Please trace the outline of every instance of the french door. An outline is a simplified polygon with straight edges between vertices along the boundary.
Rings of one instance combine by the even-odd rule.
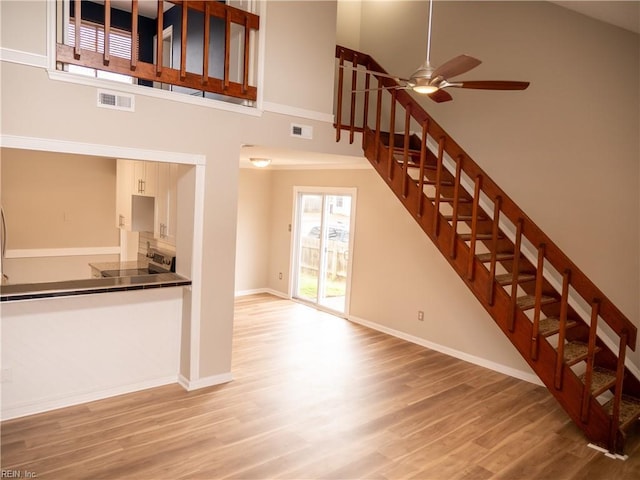
[[[353,226],[355,222],[355,189],[323,189],[299,187],[295,189],[295,229],[293,253],[292,297],[342,314],[348,314],[348,305],[353,239]]]

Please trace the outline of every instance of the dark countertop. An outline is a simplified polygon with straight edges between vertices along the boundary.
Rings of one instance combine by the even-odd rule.
[[[0,302],[45,298],[61,297],[112,292],[171,287],[191,285],[191,280],[174,273],[162,273],[158,274],[104,278],[97,278],[52,282],[21,284],[10,284],[0,286]]]

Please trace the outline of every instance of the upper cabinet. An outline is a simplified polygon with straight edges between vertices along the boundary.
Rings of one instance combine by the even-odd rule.
[[[156,218],[154,232],[154,237],[162,240],[168,243],[175,245],[176,231],[177,207],[177,190],[178,168],[177,164],[162,163],[158,165],[158,176],[156,202]]]
[[[134,172],[134,179],[133,190],[134,194],[138,195],[154,197],[156,195],[158,188],[158,164],[154,162],[140,161],[132,161]]]

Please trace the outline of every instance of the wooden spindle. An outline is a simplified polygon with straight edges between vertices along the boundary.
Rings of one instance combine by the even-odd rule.
[[[111,0],[105,0],[104,5],[104,41],[103,64],[106,66],[108,66],[110,62],[110,42],[111,20]]]
[[[202,77],[201,81],[204,85],[208,84],[209,72],[209,61],[210,39],[210,6],[209,2],[205,2],[204,22],[203,29],[204,27],[203,44],[203,56]]]
[[[182,4],[182,10],[181,33],[181,49],[180,72],[180,77],[183,81],[186,77],[186,67],[187,45],[188,37],[187,33],[188,17],[188,2],[184,1]],[[228,44],[226,44],[224,49],[228,49]],[[224,51],[228,54],[228,50]],[[228,73],[226,69],[224,73]]]
[[[595,352],[597,333],[598,318],[600,303],[598,299],[593,299],[591,306],[591,320],[589,329],[588,352],[587,363],[584,380],[584,384],[581,409],[581,419],[583,422],[587,422],[589,417],[589,406],[591,395],[591,390],[593,374],[593,370],[595,362]]]
[[[244,35],[243,64],[242,89],[243,93],[247,92],[249,88],[249,74],[250,48],[251,44],[250,33],[251,33],[250,28],[249,16],[245,14]]]
[[[541,314],[541,308],[544,279],[544,261],[546,250],[545,244],[541,244],[538,248],[537,267],[535,285],[535,294],[534,292],[535,299],[534,314],[532,332],[531,357],[533,360],[537,360],[538,354],[538,346],[539,326]]]
[[[230,15],[229,10],[225,10],[225,34],[224,65],[223,82],[224,90],[228,89],[230,82],[230,77],[229,73],[230,65],[231,35],[231,30],[232,24]]]
[[[423,200],[425,196],[424,193],[424,175],[426,158],[428,130],[429,126],[429,120],[427,119],[422,122],[422,134],[421,139],[420,160],[419,172],[418,189],[418,194],[417,199],[418,203],[417,208],[417,217],[421,218],[423,214]]]
[[[156,37],[156,63],[155,68],[156,76],[160,76],[162,74],[163,64],[163,35],[164,25],[163,14],[164,10],[163,5],[163,0],[159,0],[157,6]]]
[[[81,0],[76,0],[74,6],[74,27],[75,31],[74,48],[74,55],[75,59],[80,59],[81,55]]]
[[[377,165],[380,163],[379,153],[381,138],[381,127],[382,105],[382,96],[383,92],[381,88],[378,91],[376,105],[376,121],[375,134],[374,157]],[[378,86],[380,86],[380,83],[378,79]]]
[[[411,103],[405,109],[405,124],[404,139],[403,160],[402,171],[403,175],[402,180],[402,198],[407,199],[408,173],[409,152],[410,142],[410,133],[411,111]]]
[[[438,145],[438,149],[436,169],[435,194],[434,197],[434,208],[435,214],[433,218],[433,230],[435,237],[439,236],[440,226],[440,216],[439,214],[440,210],[441,188],[443,160],[445,141],[445,137],[443,136],[439,138]]]
[[[131,70],[135,71],[137,67],[139,44],[139,36],[138,32],[139,28],[138,24],[139,20],[139,0],[132,0],[132,24],[131,43],[130,66]]]
[[[501,196],[497,196],[494,202],[494,208],[492,228],[492,242],[490,264],[489,271],[488,294],[488,301],[489,305],[493,305],[495,300],[495,278],[497,262],[498,239],[499,233],[499,223],[502,200]]]
[[[514,257],[512,271],[511,296],[511,309],[508,321],[508,328],[510,332],[513,332],[515,327],[515,321],[518,308],[517,304],[518,290],[518,277],[521,247],[523,224],[523,219],[519,217],[516,227],[516,233],[514,251]]]
[[[615,390],[614,394],[609,444],[610,444],[612,453],[617,453],[618,433],[620,418],[620,412],[622,397],[625,368],[626,350],[626,345],[628,341],[628,333],[624,329],[620,335],[618,358],[617,362]]]
[[[456,169],[454,185],[454,197],[453,201],[452,224],[452,230],[450,250],[450,257],[455,258],[457,254],[456,244],[457,246],[457,232],[458,210],[458,201],[460,189],[463,161],[463,157],[459,156],[456,161]],[[434,214],[439,216],[439,211],[435,211]]]
[[[559,325],[558,344],[555,373],[555,388],[559,390],[562,388],[562,378],[564,362],[564,344],[566,337],[566,325],[568,310],[568,301],[569,289],[571,278],[571,272],[568,268],[563,275],[563,283],[561,299]]]
[[[341,137],[341,128],[342,108],[343,96],[344,74],[344,56],[345,54],[344,49],[340,49],[339,57],[338,78],[337,94],[336,117],[336,142],[339,142]]]
[[[390,125],[389,132],[388,158],[387,173],[388,180],[392,180],[393,176],[394,158],[395,128],[396,102],[397,92],[394,88],[391,93]]]
[[[477,227],[479,211],[479,204],[482,185],[482,176],[478,175],[475,181],[474,195],[472,211],[470,250],[468,259],[467,272],[467,278],[469,281],[473,281],[475,268],[475,255],[477,236]]]
[[[349,143],[353,144],[354,140],[355,126],[356,95],[357,85],[357,75],[358,57],[355,53],[352,61],[355,68],[352,71],[351,97],[350,108],[349,138]]]
[[[366,135],[365,133],[367,129],[368,125],[369,103],[369,95],[370,83],[371,75],[367,72],[365,75],[365,85],[363,113],[363,120],[362,143],[362,147],[364,151],[366,148]]]

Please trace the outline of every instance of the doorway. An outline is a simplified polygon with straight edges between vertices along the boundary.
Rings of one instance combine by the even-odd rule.
[[[348,314],[353,235],[353,229],[355,222],[356,188],[329,189],[307,188],[294,188],[295,232],[293,254],[292,297],[340,314]]]

